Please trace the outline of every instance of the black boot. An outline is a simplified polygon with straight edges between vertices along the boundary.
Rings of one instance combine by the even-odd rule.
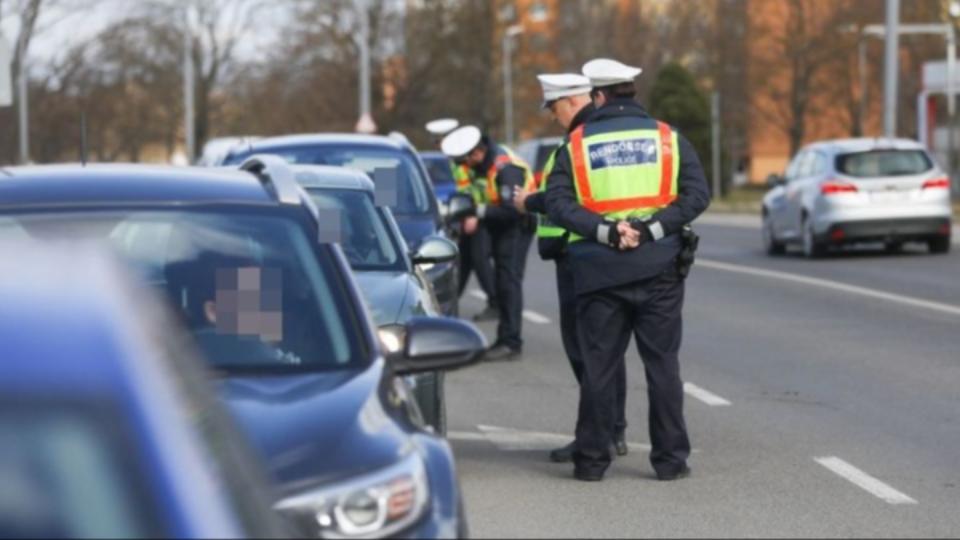
[[[495,306],[488,305],[483,311],[479,313],[474,315],[473,320],[477,322],[486,321],[494,321],[499,319],[499,309]]]
[[[552,462],[559,463],[566,463],[572,461],[572,458],[575,446],[575,442],[571,442],[565,446],[551,450],[549,455]]]

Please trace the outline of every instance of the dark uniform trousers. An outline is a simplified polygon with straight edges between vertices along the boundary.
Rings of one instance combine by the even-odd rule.
[[[491,238],[485,227],[479,225],[473,235],[462,235],[459,240],[460,255],[459,278],[459,293],[462,297],[472,271],[476,274],[477,280],[481,289],[487,296],[487,305],[496,308],[498,304],[493,267],[491,259]]]
[[[522,328],[523,293],[522,284],[525,272],[527,255],[533,236],[531,228],[523,220],[507,225],[494,225],[489,227],[494,261],[494,279],[499,310],[499,318],[497,330],[497,343],[505,345],[513,349],[521,349],[523,344],[521,336]]]
[[[584,363],[580,348],[580,341],[577,334],[577,296],[575,292],[574,279],[569,260],[564,256],[556,258],[556,281],[558,290],[561,334],[564,349],[578,384],[583,385]],[[615,386],[616,390],[614,433],[619,435],[623,433],[627,426],[625,411],[627,390],[625,362],[621,361],[616,378]]]
[[[616,419],[616,386],[631,336],[635,335],[639,352],[643,361],[648,388],[649,428],[652,450],[650,456],[652,466],[659,475],[677,474],[689,456],[690,444],[683,415],[683,388],[679,370],[678,354],[681,342],[684,282],[672,267],[658,276],[633,283],[583,294],[578,298],[577,309],[578,334],[585,360],[574,459],[576,466],[588,471],[604,472],[612,460],[609,451]]]

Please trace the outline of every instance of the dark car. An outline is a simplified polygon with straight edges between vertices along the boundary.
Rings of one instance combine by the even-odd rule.
[[[533,171],[536,183],[539,186],[542,181],[545,167],[550,156],[563,140],[561,137],[546,137],[544,138],[530,139],[519,144],[517,148],[517,152],[523,160],[533,166]]]
[[[447,442],[426,430],[401,375],[459,367],[475,362],[486,346],[483,336],[469,324],[450,319],[414,318],[393,338],[392,353],[385,354],[339,245],[317,241],[325,229],[309,196],[297,185],[289,166],[271,155],[247,160],[242,171],[131,166],[49,167],[10,169],[0,179],[0,237],[25,237],[64,244],[95,240],[108,245],[140,278],[165,295],[190,332],[189,348],[198,348],[219,378],[221,395],[266,462],[283,498],[276,505],[306,534],[313,536],[451,536],[464,533],[466,527],[452,453]]]
[[[456,191],[456,186],[450,159],[443,152],[431,151],[427,152],[420,152],[420,156],[426,166],[436,194],[442,210],[449,199]]]
[[[58,253],[38,251],[36,246],[4,244],[1,249],[17,256],[0,259],[0,435],[0,537],[67,538],[121,538],[286,537],[293,531],[274,512],[266,475],[226,411],[213,399],[198,358],[170,350],[179,334],[153,299],[132,289],[116,265],[95,251],[58,248]]]
[[[227,165],[239,164],[252,154],[268,154],[277,155],[294,164],[342,166],[367,173],[375,182],[379,193],[387,199],[408,246],[416,251],[427,238],[446,235],[438,204],[427,170],[414,149],[403,138],[346,134],[321,134],[317,135],[299,135],[262,139],[243,149],[236,149],[224,160]],[[458,263],[453,261],[432,265],[424,270],[433,285],[443,313],[450,316],[458,315]]]
[[[341,246],[348,260],[381,333],[400,331],[405,324],[416,316],[442,316],[433,289],[422,268],[428,265],[449,262],[457,257],[457,246],[442,237],[430,237],[409,257],[405,243],[389,207],[377,205],[374,183],[364,173],[340,167],[318,166],[293,166],[297,180],[311,196],[325,220],[338,225]],[[442,372],[428,372],[407,378],[426,421],[441,436],[447,432]]]

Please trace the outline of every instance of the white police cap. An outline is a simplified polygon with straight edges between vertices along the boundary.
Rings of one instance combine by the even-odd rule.
[[[542,88],[543,94],[543,107],[546,108],[549,102],[565,97],[587,94],[590,92],[591,88],[590,80],[586,77],[578,74],[565,73],[563,74],[542,74],[537,76]]]
[[[437,119],[429,122],[425,125],[425,129],[430,133],[434,135],[445,135],[457,128],[459,126],[459,122],[455,119],[449,118],[444,118],[442,119]]]
[[[481,131],[476,126],[468,125],[459,128],[449,133],[441,142],[441,149],[445,155],[451,158],[459,158],[465,156],[480,144],[482,136]]]
[[[633,82],[636,77],[642,73],[642,69],[626,65],[618,61],[610,59],[601,58],[592,60],[583,65],[582,70],[583,75],[589,78],[593,88],[599,88],[624,83],[628,83]]]

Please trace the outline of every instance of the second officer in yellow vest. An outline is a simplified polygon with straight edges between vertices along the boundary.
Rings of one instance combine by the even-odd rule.
[[[458,224],[459,230],[458,246],[459,250],[459,282],[458,286],[459,296],[462,296],[472,272],[476,274],[477,280],[487,300],[487,308],[476,316],[475,320],[495,320],[499,311],[494,282],[494,275],[491,261],[489,236],[485,230],[477,227],[476,220],[470,218]],[[470,195],[477,203],[481,205],[484,187],[475,181],[471,168],[461,160],[451,160],[450,165],[457,192]],[[424,128],[434,137],[436,145],[440,148],[444,137],[459,127],[459,123],[456,119],[444,118],[428,122]]]
[[[577,296],[574,290],[573,275],[566,255],[569,232],[553,223],[547,218],[545,200],[547,181],[558,152],[563,151],[565,140],[549,157],[543,171],[543,180],[535,192],[518,192],[516,196],[517,206],[523,210],[538,214],[539,224],[537,229],[538,249],[542,259],[556,261],[556,280],[559,303],[560,329],[564,350],[578,383],[583,380],[583,357],[577,336],[576,321]],[[590,97],[590,79],[578,74],[545,74],[537,76],[543,91],[544,100],[543,107],[549,109],[555,120],[569,133],[581,126],[595,110]],[[626,373],[625,364],[621,363],[616,384],[616,418],[614,428],[614,442],[617,455],[626,455],[628,451],[625,435],[627,425],[625,412],[626,400]],[[575,442],[550,451],[550,459],[555,462],[570,462],[575,448]]]
[[[633,334],[644,364],[648,390],[651,463],[659,480],[673,480],[687,475],[690,444],[683,414],[683,384],[680,377],[678,356],[681,340],[684,282],[677,262],[683,248],[681,230],[707,208],[710,200],[703,170],[692,145],[668,125],[652,118],[635,100],[634,78],[642,71],[612,60],[600,59],[585,63],[582,74],[590,78],[596,110],[585,124],[571,132],[566,150],[558,155],[548,182],[546,205],[550,219],[571,232],[568,252],[577,300],[577,324],[584,365],[574,457],[574,476],[579,480],[600,481],[611,461],[610,449],[616,417],[616,380]]]
[[[485,189],[476,213],[482,226],[490,235],[499,312],[497,338],[486,357],[492,361],[517,358],[522,350],[523,343],[521,335],[523,300],[522,284],[533,228],[528,217],[517,210],[513,201],[514,188],[532,185],[533,176],[529,166],[504,147],[496,143],[474,126],[464,126],[450,133],[442,142],[442,149],[447,156],[455,160],[462,160],[471,167],[478,182],[485,181]]]

